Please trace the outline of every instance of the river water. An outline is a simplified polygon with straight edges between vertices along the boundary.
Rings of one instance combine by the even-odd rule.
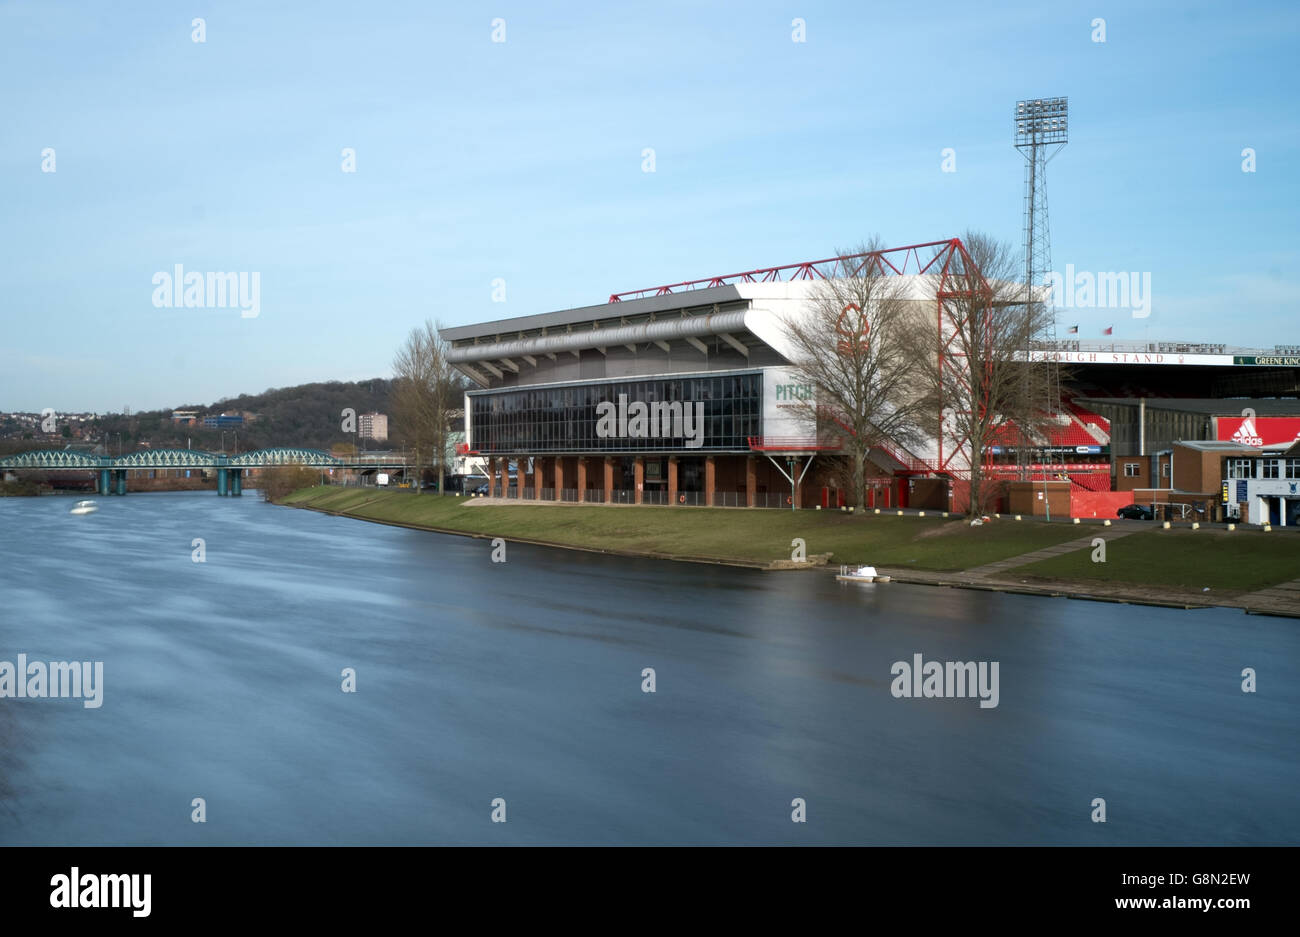
[[[1223,610],[1180,611],[915,586],[839,584],[821,573],[771,573],[508,545],[505,563],[492,563],[490,542],[376,525],[202,492],[100,497],[98,514],[71,517],[69,498],[0,499],[0,661],[102,661],[102,706],[87,709],[79,699],[0,699],[0,843],[39,844],[983,844],[1300,844],[1300,622]],[[898,699],[891,694],[892,663],[923,660],[999,662],[999,705],[982,709],[977,699]],[[1242,668],[1256,668],[1259,692],[1242,693]],[[1106,823],[1092,822],[1094,798],[1105,799]],[[356,693],[342,692],[344,668],[354,669]],[[643,669],[654,668],[655,693],[643,692]],[[206,822],[193,823],[194,798],[203,798]],[[791,822],[796,797],[803,800],[806,823]]]

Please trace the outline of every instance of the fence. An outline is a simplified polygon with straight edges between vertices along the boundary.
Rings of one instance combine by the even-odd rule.
[[[614,489],[607,502],[604,488],[590,488],[581,491],[575,488],[557,490],[553,488],[536,489],[533,485],[510,485],[503,491],[498,482],[493,493],[494,497],[520,501],[601,504],[606,503],[632,505],[638,503],[634,489]],[[708,504],[703,491],[677,491],[670,500],[666,487],[643,488],[640,504],[646,505],[744,508],[749,505],[746,491],[715,491],[712,504]],[[755,492],[753,508],[790,509],[790,493],[778,492]],[[389,489],[408,491],[415,494],[414,489]],[[459,496],[458,491],[445,493]]]

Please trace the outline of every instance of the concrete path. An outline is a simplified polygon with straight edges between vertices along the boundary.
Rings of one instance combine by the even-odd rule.
[[[1093,539],[1100,537],[1108,542],[1129,535],[1132,531],[1104,528],[1104,532],[1100,530],[1095,530],[1081,538],[991,563],[971,568],[965,571],[967,577],[984,577],[995,576],[1014,568],[1082,549],[1091,548]]]
[[[1300,578],[1265,589],[1239,596],[1239,601],[1248,611],[1286,612],[1294,613],[1300,610]]]

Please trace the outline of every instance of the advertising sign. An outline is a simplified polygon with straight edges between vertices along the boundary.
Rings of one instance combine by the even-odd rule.
[[[1233,357],[1233,364],[1240,365],[1271,366],[1300,367],[1300,355],[1243,356],[1239,355]]]
[[[1286,417],[1217,417],[1217,439],[1225,441],[1229,440],[1240,444],[1258,447],[1288,446],[1300,438],[1300,418]]]
[[[779,437],[813,436],[814,424],[810,418],[809,409],[815,398],[815,391],[813,385],[805,381],[793,369],[777,368],[764,368],[763,373],[763,396],[762,427],[765,436]]]

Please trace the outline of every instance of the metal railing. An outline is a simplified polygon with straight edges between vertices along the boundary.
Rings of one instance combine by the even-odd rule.
[[[558,494],[555,488],[536,489],[532,484],[521,487],[512,486],[503,492],[498,485],[493,497],[540,503],[545,502],[634,505],[638,503],[635,489],[613,489],[608,499],[603,487],[581,490],[570,488],[560,490]],[[640,504],[650,506],[679,506],[745,508],[749,507],[749,497],[746,491],[714,491],[711,504],[702,491],[677,491],[671,496],[666,488],[654,488],[641,491]],[[754,493],[752,507],[764,509],[791,509],[790,492],[768,491]],[[431,495],[439,492],[423,492]]]

